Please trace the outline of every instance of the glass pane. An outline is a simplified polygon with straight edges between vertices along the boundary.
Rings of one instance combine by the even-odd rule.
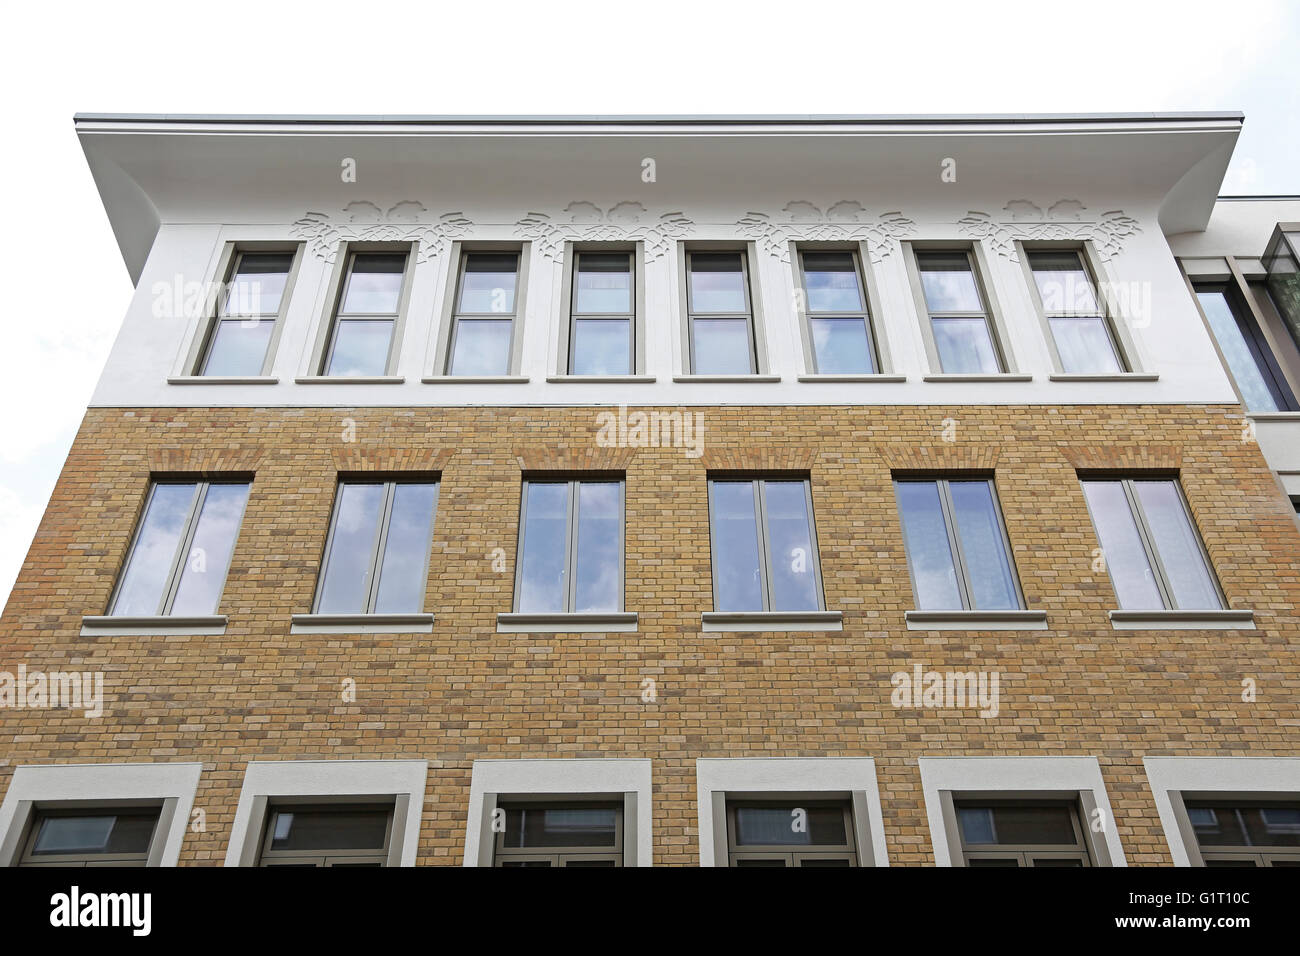
[[[161,604],[168,585],[173,562],[183,534],[196,489],[196,484],[162,483],[155,486],[125,569],[112,611],[114,615],[149,616],[161,613]]]
[[[1002,610],[1020,608],[1013,573],[999,524],[991,483],[982,481],[950,481],[949,485],[957,531],[963,554],[975,610]]]
[[[340,313],[349,314],[397,314],[406,260],[406,254],[365,254],[353,256],[350,275]]]
[[[575,319],[574,339],[571,375],[631,375],[631,319]]]
[[[828,867],[837,868],[850,868],[852,865],[848,859],[835,858],[821,859],[804,859],[798,864],[802,868],[807,868],[811,867],[822,868]]]
[[[854,258],[850,252],[804,253],[803,262],[808,312],[855,312],[864,311],[865,305],[862,300]]]
[[[735,807],[736,842],[738,846],[752,845],[761,846],[789,845],[798,846],[822,845],[843,846],[848,842],[844,821],[844,809],[839,806],[804,807],[797,804],[779,806],[749,807]]]
[[[381,376],[386,374],[393,326],[393,320],[357,320],[339,319],[336,324],[335,341],[326,374],[337,376]]]
[[[616,842],[616,823],[618,812],[616,808],[586,807],[563,808],[538,806],[509,808],[506,812],[505,832],[503,842],[506,847],[577,847],[615,846]]]
[[[456,324],[455,343],[450,369],[451,375],[508,375],[510,368],[510,352],[512,321],[508,319],[498,320],[458,320]]]
[[[517,253],[505,254],[473,254],[466,257],[462,282],[459,309],[460,313],[490,313],[513,314],[518,263]]]
[[[989,858],[975,857],[967,859],[966,863],[968,867],[1018,868],[1020,865],[1019,859],[1015,857],[999,858]]]
[[[997,374],[1001,369],[986,320],[981,317],[957,318],[932,318],[932,326],[942,372],[953,374]]]
[[[230,282],[223,314],[232,315],[273,315],[278,313],[293,258],[292,254],[245,254],[240,257],[237,269]]]
[[[1134,487],[1170,587],[1177,607],[1185,609],[1219,609],[1221,605],[1214,582],[1201,550],[1198,536],[1191,523],[1174,481],[1134,481]]]
[[[178,615],[215,615],[250,488],[247,484],[221,483],[210,485],[206,494],[189,552],[184,561],[179,585],[170,613]]]
[[[1092,284],[1077,252],[1030,252],[1029,260],[1044,309],[1047,313],[1063,313],[1079,316],[1095,316],[1100,313]]]
[[[157,820],[157,812],[143,813],[98,813],[82,815],[61,815],[42,818],[32,852],[32,856],[52,854],[127,854],[148,852]]]
[[[374,613],[419,613],[423,611],[427,577],[427,562],[431,545],[431,537],[439,490],[438,483],[415,483],[401,482],[394,485],[394,494],[384,553],[381,563],[379,584]]]
[[[876,371],[865,320],[856,318],[809,318],[817,371],[823,374],[868,374]]]
[[[618,482],[580,482],[578,486],[578,511],[575,612],[622,611],[620,596],[621,584],[622,485]]]
[[[748,374],[753,371],[752,354],[750,347],[747,319],[706,319],[696,318],[691,321],[694,341],[694,373],[699,374]]]
[[[272,811],[270,850],[303,851],[371,849],[379,850],[385,847],[389,811],[385,809],[311,809],[313,810]]]
[[[525,485],[526,507],[517,610],[521,612],[565,612],[568,589],[565,565],[567,548],[566,525],[569,491],[569,485],[564,482],[553,483],[529,482]]]
[[[1105,319],[1099,317],[1083,318],[1058,318],[1049,319],[1063,371],[1067,373],[1117,373],[1123,371],[1118,361]]]
[[[1212,805],[1188,802],[1187,811],[1201,846],[1232,846],[1293,847],[1300,846],[1300,803],[1265,807]]]
[[[1103,552],[1105,564],[1110,574],[1120,607],[1127,610],[1162,609],[1164,605],[1121,481],[1083,481],[1084,492]]]
[[[573,313],[632,313],[632,278],[630,257],[626,254],[601,254],[581,253],[578,257]]]
[[[743,867],[752,867],[783,868],[787,866],[787,861],[784,858],[780,859],[742,859],[736,860],[734,865],[738,868]]]
[[[715,587],[714,602],[716,611],[763,611],[762,581],[760,576],[756,510],[752,481],[709,481],[713,567]]]
[[[960,806],[956,808],[964,842],[970,846],[992,844],[1015,845],[1076,845],[1077,841],[1073,824],[1073,809],[1067,805],[1038,807],[1028,806]]]
[[[370,571],[385,495],[385,487],[379,483],[344,483],[340,486],[329,554],[326,559],[325,572],[316,613],[366,613],[371,582]]]
[[[1220,291],[1201,291],[1197,295],[1221,351],[1248,410],[1254,412],[1272,412],[1280,409],[1239,325],[1225,294]]]
[[[690,311],[696,313],[722,312],[747,313],[744,272],[742,265],[742,256],[738,253],[698,253],[690,256],[690,288],[691,296]]]
[[[815,574],[817,557],[813,549],[809,516],[807,510],[806,487],[803,481],[772,481],[762,482],[769,538],[771,581],[771,611],[819,610],[820,604]]]
[[[268,346],[274,326],[274,320],[270,319],[254,320],[226,320],[217,322],[203,371],[204,375],[223,376],[256,376],[262,373]]]
[[[962,608],[962,601],[936,481],[902,481],[895,485],[907,556],[913,578],[919,610],[958,610]]]
[[[1031,866],[1042,868],[1044,867],[1061,868],[1080,868],[1084,865],[1081,859],[1073,858],[1047,857],[1032,857]]]
[[[931,313],[952,312],[983,312],[984,306],[968,258],[964,253],[922,253],[917,257],[923,291],[928,309]]]
[[[1285,239],[1279,239],[1276,245],[1270,247],[1266,254],[1267,290],[1297,345],[1300,346],[1300,271],[1297,267],[1295,250],[1300,249],[1300,233],[1285,233]]]

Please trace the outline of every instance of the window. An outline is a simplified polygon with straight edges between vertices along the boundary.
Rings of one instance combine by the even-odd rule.
[[[1246,303],[1234,285],[1222,283],[1196,285],[1197,298],[1248,412],[1273,412],[1299,409],[1263,333]]]
[[[146,867],[159,817],[159,808],[146,808],[35,810],[29,835],[19,865],[26,867],[48,866],[81,867],[105,866],[118,867]]]
[[[635,369],[635,331],[636,305],[634,252],[574,252],[575,260],[572,279],[569,354],[569,375],[631,375]]]
[[[616,480],[583,480],[563,481],[527,480],[523,488],[518,573],[516,585],[516,611],[535,613],[585,613],[623,610],[623,482]]]
[[[1200,539],[1193,524],[1176,479],[1086,479],[1082,482],[1085,496],[1120,607],[1126,610],[1184,609],[1195,610],[1219,609],[1224,606]]]
[[[384,867],[388,859],[393,815],[392,808],[387,806],[310,805],[306,806],[274,806],[269,808],[259,863],[263,867]]]
[[[1063,372],[1082,374],[1120,373],[1125,371],[1111,326],[1081,252],[1076,249],[1029,250],[1027,257],[1043,312],[1049,326]]]
[[[733,867],[851,867],[858,866],[851,803],[847,801],[800,801],[772,802],[727,802],[727,817],[729,865]]]
[[[716,252],[686,252],[690,369],[695,374],[751,374],[757,372],[751,292],[746,253],[742,251]]]
[[[158,481],[151,486],[148,499],[109,610],[110,615],[143,617],[163,615],[200,616],[215,615],[250,488],[247,482],[196,482]]]
[[[854,251],[800,251],[799,256],[814,372],[820,374],[871,374],[879,371],[877,353],[868,312],[866,291],[859,265],[859,257]]]
[[[502,376],[510,374],[520,259],[519,252],[464,252],[462,256],[454,310],[448,365],[448,375],[477,376]]]
[[[809,483],[807,479],[709,479],[714,604],[716,611],[807,611],[824,609]]]
[[[978,279],[971,251],[952,251],[920,251],[916,253],[916,262],[941,372],[953,374],[997,374],[1006,371],[995,340],[988,307]]]
[[[404,252],[354,252],[349,254],[337,311],[323,361],[323,374],[331,376],[382,376],[388,373],[396,328],[402,305],[408,254]]]
[[[502,804],[504,830],[497,834],[494,861],[496,867],[618,867],[623,865],[623,809],[620,804],[572,802],[556,803],[530,803]]]
[[[917,610],[1012,610],[1024,607],[1003,521],[992,479],[896,479],[894,483]]]
[[[439,492],[438,481],[351,481],[340,481],[316,599],[316,614],[389,614],[420,613],[423,608],[432,531]]]
[[[1300,867],[1300,801],[1280,801],[1258,802],[1186,800],[1184,805],[1198,844],[1201,857],[1206,867]]]
[[[955,807],[965,865],[969,867],[1085,867],[1091,864],[1077,807],[1073,803],[1038,801],[973,802],[957,801]]]
[[[297,253],[287,252],[239,252],[235,254],[225,292],[214,321],[210,325],[199,363],[198,374],[208,376],[257,376],[267,373],[271,360],[270,347],[278,321],[284,310],[286,294]]]

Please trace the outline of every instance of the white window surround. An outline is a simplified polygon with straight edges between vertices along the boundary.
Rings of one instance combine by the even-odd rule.
[[[0,865],[12,865],[22,850],[21,843],[35,806],[56,804],[93,806],[103,803],[155,802],[161,804],[159,820],[149,851],[148,866],[176,866],[189,819],[202,768],[202,763],[168,763],[72,764],[20,765],[15,769],[0,809]]]
[[[778,757],[774,758],[701,758],[696,761],[700,865],[704,867],[728,866],[726,811],[727,796],[769,798],[800,797],[812,795],[848,797],[853,803],[855,836],[860,865],[889,866],[874,757]]]
[[[1300,757],[1189,757],[1158,756],[1144,758],[1143,763],[1175,866],[1202,866],[1197,842],[1183,805],[1184,795],[1194,794],[1198,797],[1239,797],[1258,799],[1276,795],[1300,795]]]
[[[953,794],[984,797],[1010,797],[1076,798],[1081,802],[1084,818],[1080,821],[1094,857],[1105,855],[1096,865],[1127,866],[1097,758],[1088,756],[1038,756],[976,757],[920,757],[918,761],[936,866],[963,866],[964,862],[952,807]],[[1093,828],[1093,810],[1101,810],[1095,818],[1104,821],[1104,829],[1100,835]]]
[[[497,759],[477,760],[473,763],[463,866],[491,866],[495,842],[490,823],[499,798],[517,795],[554,794],[557,798],[594,794],[623,795],[625,832],[636,836],[625,840],[625,860],[627,865],[652,866],[651,760],[642,758],[540,758],[536,759]]]
[[[224,865],[228,867],[256,865],[269,800],[279,798],[327,803],[341,798],[372,799],[393,799],[394,809],[389,851],[389,866],[415,866],[428,763],[424,760],[298,760],[294,761],[250,761],[246,769]]]

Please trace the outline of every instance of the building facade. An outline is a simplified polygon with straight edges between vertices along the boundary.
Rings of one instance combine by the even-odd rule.
[[[18,865],[504,865],[967,866],[1300,865],[1300,668],[1294,657],[1300,589],[1300,316],[1293,282],[1299,200],[1216,200],[1242,120],[1238,113],[1112,116],[660,118],[78,117],[76,126],[137,292],[1,621],[0,862]]]

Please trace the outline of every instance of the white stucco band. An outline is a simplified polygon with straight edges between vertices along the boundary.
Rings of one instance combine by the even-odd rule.
[[[11,865],[21,852],[20,843],[34,809],[38,806],[128,801],[161,802],[159,821],[150,849],[148,861],[150,866],[176,866],[202,768],[200,763],[178,763],[22,765],[16,768],[0,809],[0,865]]]

